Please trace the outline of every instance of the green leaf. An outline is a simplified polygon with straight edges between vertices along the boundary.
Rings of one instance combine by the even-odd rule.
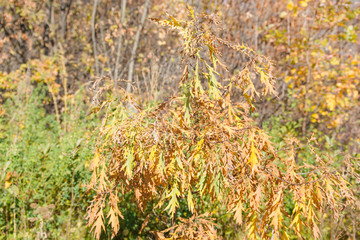
[[[180,193],[178,189],[176,183],[167,197],[167,198],[171,198],[170,199],[168,206],[164,209],[167,211],[169,210],[169,214],[174,217],[176,210],[179,206],[179,201],[178,203],[177,197],[180,196]]]

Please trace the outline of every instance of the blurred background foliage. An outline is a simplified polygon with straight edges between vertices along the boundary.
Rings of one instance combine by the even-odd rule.
[[[127,0],[0,0],[0,234],[0,239],[92,239],[86,224],[86,212],[91,196],[84,185],[89,181],[89,161],[93,157],[96,140],[92,137],[100,123],[101,117],[92,114],[94,92],[92,82],[100,78],[102,83],[111,86],[108,96],[115,94],[120,87],[132,92],[141,103],[152,105],[177,90],[178,78],[182,71],[179,52],[180,43],[175,33],[167,31],[147,20],[151,17],[164,16],[166,12],[180,18],[186,14],[185,7],[188,3],[197,11],[217,14],[223,23],[221,37],[231,42],[244,43],[275,62],[274,77],[277,81],[278,97],[256,100],[257,112],[254,116],[258,124],[269,132],[274,143],[281,149],[287,137],[295,136],[305,143],[310,136],[315,135],[323,151],[338,159],[347,154],[360,158],[360,50],[359,39],[360,5],[359,1],[343,0],[148,0],[141,1]],[[152,239],[151,230],[171,227],[170,223],[158,218],[155,212],[148,218],[152,206],[142,213],[124,196],[120,207],[127,220],[121,220],[121,230],[117,239]],[[323,239],[360,239],[360,213],[357,205],[352,209],[345,209],[338,222],[329,212],[319,217]],[[202,206],[212,210],[213,216],[217,218],[220,234],[226,239],[244,239],[243,230],[234,224],[223,206]],[[238,71],[245,59],[224,50],[222,57],[227,61],[230,73]],[[353,186],[359,197],[359,184],[348,176],[344,176]],[[185,209],[176,213],[185,218],[189,212]],[[302,157],[307,157],[307,150],[303,148]],[[146,220],[147,226],[141,229]]]

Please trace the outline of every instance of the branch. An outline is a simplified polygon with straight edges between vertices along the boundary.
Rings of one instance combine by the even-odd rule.
[[[98,3],[98,0],[94,0],[94,4],[93,9],[91,23],[92,34],[93,50],[95,61],[95,74],[98,75],[99,73],[98,59],[97,55],[96,44],[95,27],[95,23],[96,11]]]
[[[143,26],[144,25],[147,13],[147,9],[150,2],[150,0],[146,0],[143,13],[141,18],[141,22],[136,34],[134,43],[130,60],[130,63],[128,76],[128,80],[127,89],[126,87],[127,92],[130,92],[131,88],[132,78],[133,77],[134,63],[135,57],[139,42],[140,38],[140,36]]]
[[[116,60],[114,68],[115,68],[114,79],[114,84],[115,90],[117,87],[117,83],[119,67],[120,56],[121,52],[122,44],[122,40],[123,36],[122,33],[121,29],[122,30],[125,18],[126,2],[126,0],[121,0],[121,14],[120,25],[121,23],[120,35],[118,39],[118,47],[116,56]]]

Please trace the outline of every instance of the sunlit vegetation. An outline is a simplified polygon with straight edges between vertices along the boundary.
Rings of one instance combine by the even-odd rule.
[[[360,6],[357,1],[337,0],[279,0],[250,1],[230,0],[118,0],[0,0],[0,239],[360,239],[359,169],[360,143],[360,55],[359,34]]]

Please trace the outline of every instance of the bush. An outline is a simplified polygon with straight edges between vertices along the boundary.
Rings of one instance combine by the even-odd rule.
[[[0,193],[0,229],[1,233],[0,238],[5,239],[15,238],[40,239],[50,238],[55,239],[65,236],[70,239],[78,238],[84,239],[89,237],[86,229],[85,212],[90,197],[85,191],[83,184],[89,180],[89,173],[87,169],[87,163],[93,153],[93,140],[88,133],[94,130],[98,121],[93,118],[85,117],[86,105],[82,102],[83,94],[82,90],[74,97],[69,114],[63,116],[63,120],[71,119],[66,132],[62,124],[57,121],[55,114],[49,114],[45,108],[47,87],[41,84],[33,89],[31,94],[24,96],[19,94],[12,98],[8,99],[4,105],[5,113],[1,117],[1,125],[3,129],[0,141],[0,157],[2,161],[0,170],[1,176],[1,183],[5,188]]]

